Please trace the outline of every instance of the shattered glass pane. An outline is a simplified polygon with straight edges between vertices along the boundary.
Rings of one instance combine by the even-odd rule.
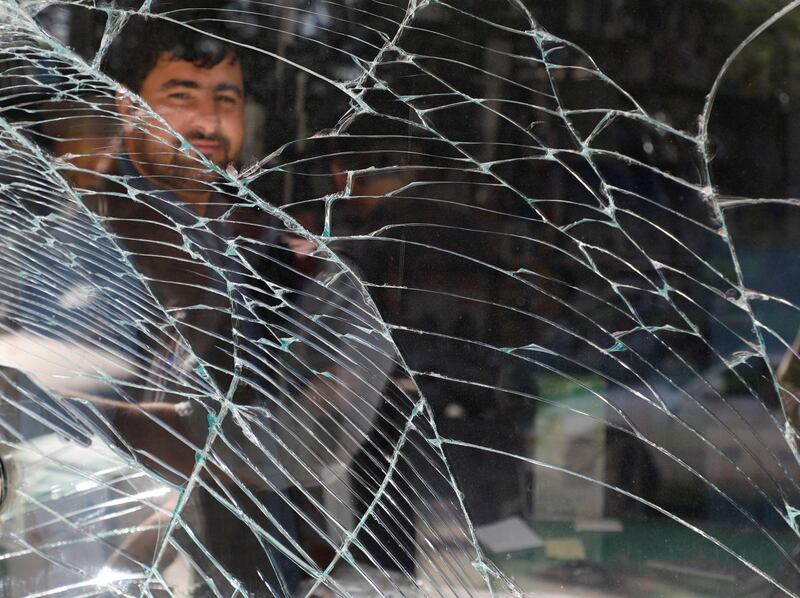
[[[656,3],[646,11],[632,0],[546,2],[405,0],[1,0],[0,19],[0,596],[27,596],[597,596],[800,596],[800,451],[800,289],[795,242],[800,178],[794,170],[800,144],[799,1]]]

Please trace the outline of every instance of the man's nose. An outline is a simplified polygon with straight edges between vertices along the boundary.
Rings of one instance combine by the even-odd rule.
[[[197,102],[195,107],[194,128],[206,135],[215,134],[219,132],[220,124],[220,116],[218,107],[212,98],[204,98]]]

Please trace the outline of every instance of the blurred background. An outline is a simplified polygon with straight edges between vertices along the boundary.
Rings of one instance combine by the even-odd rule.
[[[420,3],[414,12],[400,1],[162,2],[169,17],[240,43],[247,90],[245,150],[236,170],[252,190],[357,265],[409,368],[394,374],[398,385],[426,398],[479,544],[520,590],[579,596],[775,596],[800,594],[798,468],[783,428],[795,383],[800,294],[797,232],[800,220],[800,11],[789,11],[750,43],[722,70],[737,46],[787,3],[768,0],[577,0],[506,2]],[[52,62],[11,55],[0,68],[0,115],[51,154],[79,167],[65,170],[74,188],[90,192],[119,131],[91,108],[111,103]],[[104,29],[116,11],[141,8],[141,1],[55,3],[35,12],[36,24],[89,63],[105,46]],[[706,130],[700,126],[710,91],[719,83]]]

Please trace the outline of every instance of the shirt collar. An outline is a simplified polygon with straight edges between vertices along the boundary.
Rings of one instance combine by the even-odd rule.
[[[118,161],[118,174],[124,179],[123,183],[143,193],[138,194],[138,198],[174,222],[186,226],[190,226],[197,223],[201,219],[194,207],[178,198],[173,191],[159,186],[156,182],[139,172],[128,154],[123,154]],[[222,215],[228,204],[224,195],[214,190],[209,197],[206,218],[211,220]]]

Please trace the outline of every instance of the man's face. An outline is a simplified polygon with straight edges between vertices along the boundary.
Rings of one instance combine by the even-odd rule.
[[[139,94],[159,116],[209,160],[222,168],[236,160],[241,149],[244,130],[243,99],[243,81],[240,61],[232,53],[212,68],[201,68],[188,61],[172,59],[171,55],[164,53],[142,83]],[[182,152],[178,141],[166,132],[156,119],[142,117],[147,126],[143,129],[137,118],[137,126],[127,126],[125,133],[125,146],[133,162],[144,175],[160,179],[169,178],[164,182],[176,189],[197,189],[196,181],[213,181],[217,176],[200,165],[192,152]],[[121,105],[121,112],[130,113],[130,106]]]

